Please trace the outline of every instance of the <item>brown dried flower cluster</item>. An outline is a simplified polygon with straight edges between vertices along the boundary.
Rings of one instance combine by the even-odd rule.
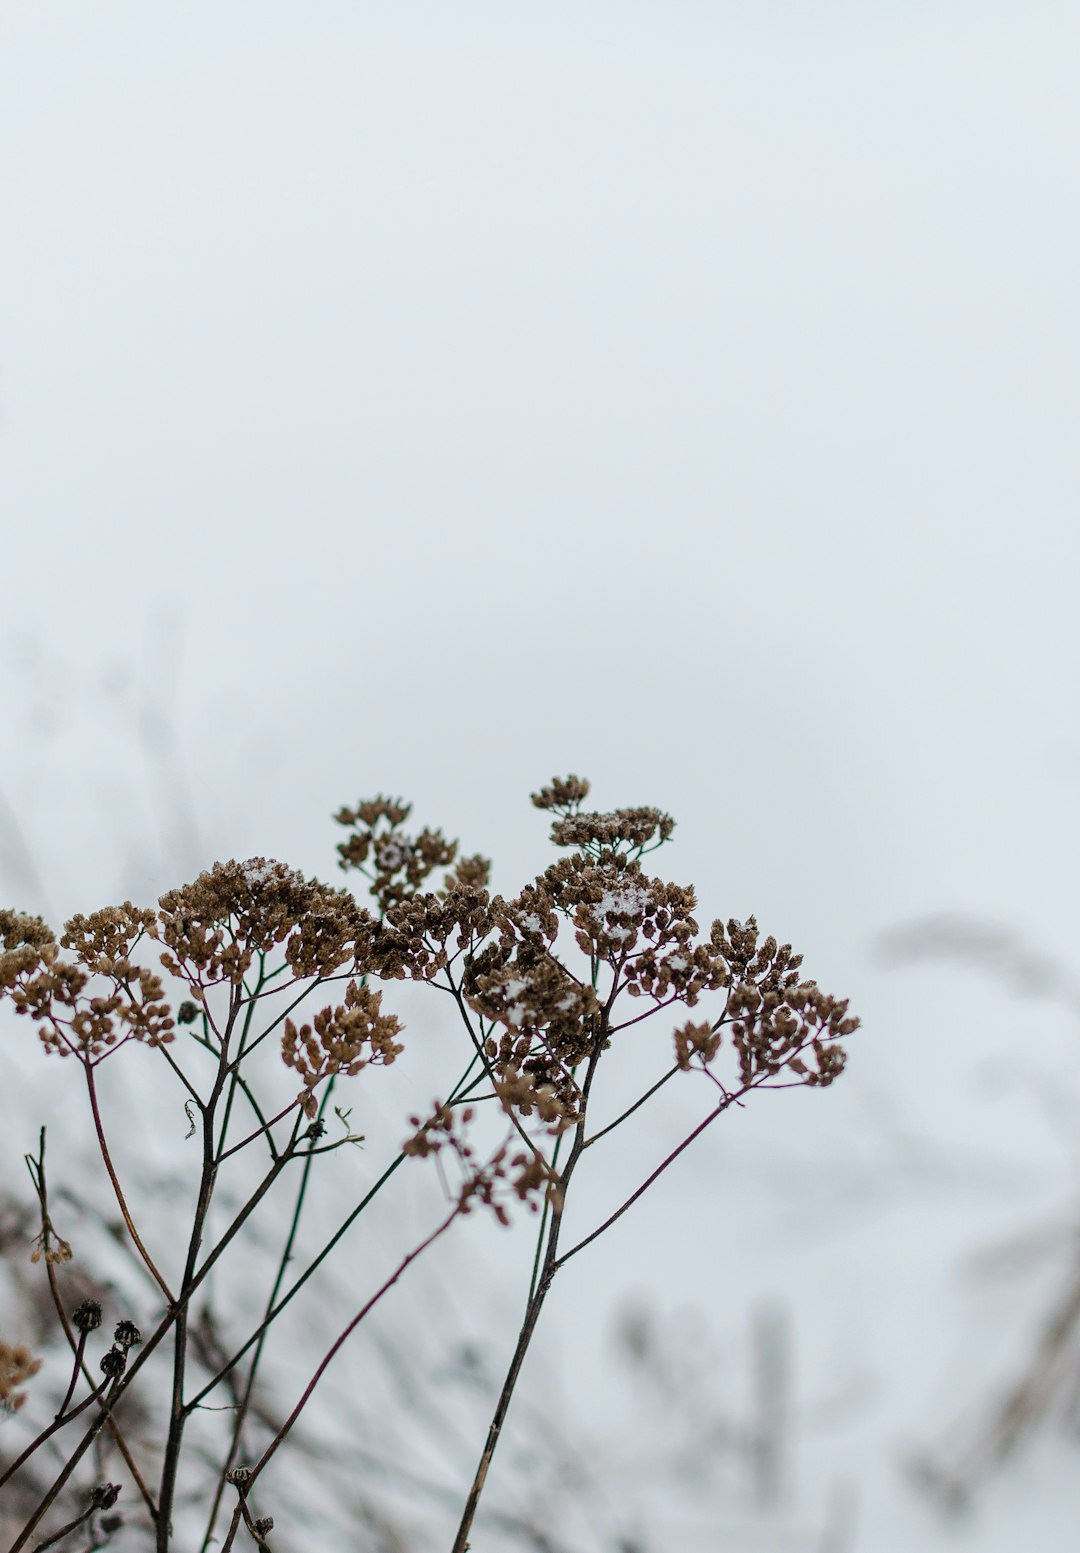
[[[564,1096],[560,1096],[557,1086],[542,1080],[535,1071],[518,1072],[510,1063],[502,1064],[492,1087],[506,1110],[528,1119],[535,1114],[550,1135],[556,1135],[574,1125],[579,1119],[578,1113],[569,1107]]]
[[[559,1176],[538,1149],[524,1150],[504,1141],[481,1165],[476,1162],[476,1152],[467,1135],[475,1114],[472,1106],[458,1108],[437,1102],[431,1116],[424,1120],[413,1114],[408,1121],[416,1130],[402,1147],[407,1156],[425,1158],[450,1153],[460,1164],[463,1180],[455,1195],[459,1210],[466,1215],[477,1202],[490,1209],[499,1223],[506,1227],[510,1221],[507,1199],[520,1201],[535,1213],[544,1201],[559,1202]],[[562,1110],[548,1098],[541,1101],[533,1089],[533,1106],[549,1108],[553,1120],[557,1120]]]
[[[790,944],[779,946],[771,935],[760,946],[757,923],[753,916],[744,924],[731,918],[727,924],[713,923],[711,945],[730,967],[732,984],[727,1010],[743,1083],[775,1074],[784,1066],[811,1086],[829,1085],[844,1068],[845,1054],[837,1042],[858,1028],[859,1020],[847,1014],[848,1002],[824,994],[813,981],[800,982],[797,971],[803,957],[792,954]],[[804,1058],[813,1056],[813,1067]]]
[[[452,960],[470,951],[477,942],[490,934],[496,923],[487,889],[471,883],[455,883],[440,892],[415,893],[386,908],[383,920],[372,923],[363,941],[362,962],[366,970],[384,979],[412,979],[429,982],[448,967]],[[485,861],[470,859],[470,863]]]
[[[73,1261],[73,1251],[69,1242],[56,1234],[51,1225],[47,1223],[34,1241],[29,1261],[35,1264],[44,1261],[48,1265],[62,1265]]]
[[[26,915],[0,908],[0,993],[9,991],[38,969],[49,950],[55,947],[55,935],[40,917]]]
[[[323,977],[355,962],[356,942],[367,930],[371,915],[361,910],[348,892],[303,879],[302,875],[279,862],[259,857],[240,862],[218,863],[187,886],[166,893],[159,901],[159,919],[151,931],[167,947],[161,962],[168,971],[203,987],[222,981],[241,986],[257,955],[264,955],[280,945],[296,977]]]
[[[721,1034],[706,1022],[696,1022],[690,1021],[673,1032],[677,1066],[684,1071],[689,1071],[694,1056],[699,1057],[706,1066],[716,1056],[721,1044]]]
[[[836,1039],[857,1027],[843,1005],[797,977],[800,958],[771,938],[759,945],[756,923],[714,923],[709,940],[700,941],[694,890],[645,874],[640,855],[669,839],[675,822],[658,808],[636,807],[605,813],[579,811],[590,787],[581,777],[556,778],[532,797],[533,805],[556,814],[552,840],[572,849],[510,901],[487,894],[488,865],[479,858],[460,863],[442,891],[421,894],[417,883],[455,854],[439,833],[425,832],[427,847],[419,850],[397,831],[410,812],[405,803],[379,798],[336,816],[357,833],[339,848],[343,867],[361,867],[390,838],[396,849],[368,874],[383,914],[358,945],[358,961],[373,976],[434,981],[463,959],[460,992],[470,1010],[495,1027],[483,1039],[491,1079],[499,1085],[517,1076],[549,1093],[567,1117],[575,1115],[580,1097],[574,1071],[620,1027],[608,1017],[617,993],[693,1008],[706,993],[724,991],[727,1003],[715,1024],[689,1024],[675,1036],[678,1065],[713,1061],[721,1045],[720,1026],[730,1025],[743,1084],[770,1077],[782,1067],[808,1084],[828,1084],[844,1065]],[[594,968],[591,984],[565,966],[554,948],[563,924]],[[614,976],[602,1021],[595,969],[606,965]]]
[[[516,1081],[519,1074],[538,1086],[550,1088],[569,1115],[576,1112],[580,1095],[572,1070],[588,1056],[598,1038],[600,1006],[593,988],[578,981],[547,949],[528,942],[515,945],[505,937],[473,959],[464,981],[466,1001],[475,1012],[503,1028],[500,1036],[489,1035],[484,1046],[494,1075],[504,1081]]]
[[[542,810],[567,811],[577,808],[590,791],[590,785],[587,780],[572,774],[565,778],[554,778],[550,784],[530,796],[534,806]]]
[[[25,1404],[26,1392],[16,1389],[36,1374],[41,1368],[41,1361],[33,1357],[28,1348],[22,1345],[12,1346],[0,1339],[0,1411],[11,1413],[18,1411]]]
[[[623,847],[639,855],[646,850],[651,850],[671,837],[675,821],[657,809],[642,807],[618,810],[608,814],[594,812],[573,814],[556,820],[551,828],[551,837],[555,845],[580,848],[597,856],[605,849]]]
[[[360,870],[371,880],[371,891],[383,912],[415,894],[436,869],[447,866],[455,860],[457,843],[447,842],[440,831],[423,830],[416,838],[408,835],[399,829],[411,812],[412,805],[379,797],[350,808],[342,808],[335,817],[338,823],[350,828],[353,834],[337,848],[342,870]]]
[[[313,1021],[298,1028],[291,1019],[286,1019],[282,1041],[282,1054],[285,1065],[298,1071],[304,1086],[297,1098],[305,1114],[314,1118],[318,1108],[315,1090],[320,1083],[337,1074],[354,1076],[371,1063],[391,1064],[404,1048],[394,1040],[403,1027],[395,1016],[381,1014],[381,994],[358,981],[351,981],[347,987],[343,1004],[332,1008],[324,1008],[314,1015]]]
[[[0,912],[0,931],[4,932],[5,953],[0,959],[0,990],[8,994],[16,1012],[39,1020],[38,1034],[45,1048],[62,1056],[73,1054],[93,1063],[118,1043],[131,1037],[157,1047],[174,1039],[174,1024],[160,976],[134,963],[130,956],[138,942],[155,927],[153,914],[126,903],[85,916],[72,917],[58,946],[40,920]],[[75,959],[62,958],[60,948],[71,950]]]

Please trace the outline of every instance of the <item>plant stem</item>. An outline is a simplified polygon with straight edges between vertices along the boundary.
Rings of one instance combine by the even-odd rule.
[[[611,998],[602,1010],[599,1028],[590,1056],[581,1092],[580,1112],[569,1157],[558,1181],[558,1198],[551,1204],[550,1225],[542,1266],[537,1277],[534,1263],[534,1281],[517,1341],[492,1418],[485,1443],[467,1499],[451,1553],[468,1553],[470,1532],[520,1373],[544,1303],[558,1268],[557,1249],[568,1187],[584,1148],[587,1105],[598,1062],[607,1038]]]
[[[229,1448],[220,1468],[202,1546],[202,1553],[206,1553],[213,1538],[213,1532],[226,1482],[226,1473],[234,1463],[251,1400],[268,1328],[263,1326],[247,1373],[243,1393],[235,1416]],[[264,1321],[268,1320],[280,1291],[288,1264],[291,1260],[312,1169],[313,1153],[309,1151],[304,1163],[288,1233],[279,1258],[275,1279],[266,1303]],[[321,1120],[331,1097],[335,1081],[331,1078],[320,1103],[319,1116]]]
[[[99,1148],[126,1226],[146,1265],[170,1305],[175,1303],[174,1297],[142,1241],[135,1227],[110,1155],[105,1136],[97,1096],[93,1064],[88,1060],[83,1063],[91,1107]]]
[[[171,1519],[183,1432],[188,1416],[183,1397],[186,1370],[190,1301],[194,1285],[196,1265],[210,1208],[218,1168],[214,1136],[217,1106],[228,1076],[228,1045],[241,1005],[240,989],[234,987],[231,992],[228,1017],[222,1039],[218,1070],[212,1090],[202,1110],[203,1159],[198,1195],[180,1288],[180,1304],[176,1316],[173,1344],[173,1377],[169,1427],[166,1442],[158,1498],[157,1553],[168,1553],[171,1530]]]
[[[289,1433],[325,1371],[337,1353],[354,1330],[378,1302],[397,1282],[410,1265],[446,1232],[462,1211],[461,1203],[455,1203],[453,1209],[425,1239],[403,1258],[396,1268],[344,1329],[326,1353],[294,1408],[251,1471],[247,1484],[247,1492]]]
[[[110,1410],[118,1385],[114,1382],[108,1398],[104,1399],[101,1413],[74,1451],[40,1504],[9,1549],[9,1553],[19,1553],[25,1545],[75,1470],[79,1462],[96,1439],[106,1421],[111,1415]]]
[[[683,1152],[695,1139],[736,1101],[744,1091],[739,1091],[726,1096],[714,1110],[677,1146],[616,1211],[611,1214],[605,1221],[558,1259],[556,1266],[561,1267],[617,1221],[644,1193],[655,1181]]]

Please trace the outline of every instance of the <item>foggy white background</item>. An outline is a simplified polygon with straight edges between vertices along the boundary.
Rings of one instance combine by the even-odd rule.
[[[1009,925],[1080,981],[1076,944],[1078,360],[1080,17],[1069,4],[393,4],[16,4],[0,18],[0,673],[0,894],[56,920],[125,893],[145,903],[218,857],[266,853],[333,880],[333,809],[379,790],[407,795],[424,822],[495,858],[495,887],[510,893],[551,859],[529,791],[571,769],[590,777],[598,807],[655,802],[680,822],[663,869],[698,886],[702,918],[753,913],[864,1018],[844,1080],[830,1093],[771,1096],[716,1129],[552,1298],[545,1350],[584,1426],[603,1432],[613,1411],[604,1314],[632,1296],[710,1332],[736,1358],[750,1308],[765,1295],[789,1302],[806,1419],[790,1515],[815,1527],[838,1492],[853,1502],[857,1550],[1072,1548],[1079,1509],[1075,1444],[1051,1435],[1012,1461],[965,1521],[949,1524],[909,1490],[898,1463],[912,1446],[937,1442],[1014,1375],[1069,1264],[1080,1113],[1075,1014],[957,965],[887,969],[876,945],[896,924],[947,911]],[[659,1106],[590,1188],[582,1224],[650,1170],[707,1098],[688,1089]],[[1060,1254],[990,1284],[965,1275],[965,1257],[1043,1225]],[[812,1405],[849,1391],[857,1400],[820,1423]]]

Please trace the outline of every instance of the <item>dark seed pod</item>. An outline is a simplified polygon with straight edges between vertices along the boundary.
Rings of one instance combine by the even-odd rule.
[[[103,1317],[102,1308],[99,1302],[95,1300],[89,1299],[80,1303],[72,1314],[72,1322],[78,1331],[87,1334],[101,1326]]]
[[[101,1359],[100,1366],[107,1378],[113,1379],[122,1375],[126,1367],[127,1357],[125,1349],[113,1346]]]

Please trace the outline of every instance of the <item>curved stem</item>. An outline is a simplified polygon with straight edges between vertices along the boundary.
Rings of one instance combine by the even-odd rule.
[[[136,1229],[126,1202],[107,1144],[99,1107],[94,1076],[93,1064],[87,1059],[83,1065],[99,1149],[108,1174],[125,1224],[147,1267],[170,1305],[176,1303],[172,1293],[142,1241]]]

